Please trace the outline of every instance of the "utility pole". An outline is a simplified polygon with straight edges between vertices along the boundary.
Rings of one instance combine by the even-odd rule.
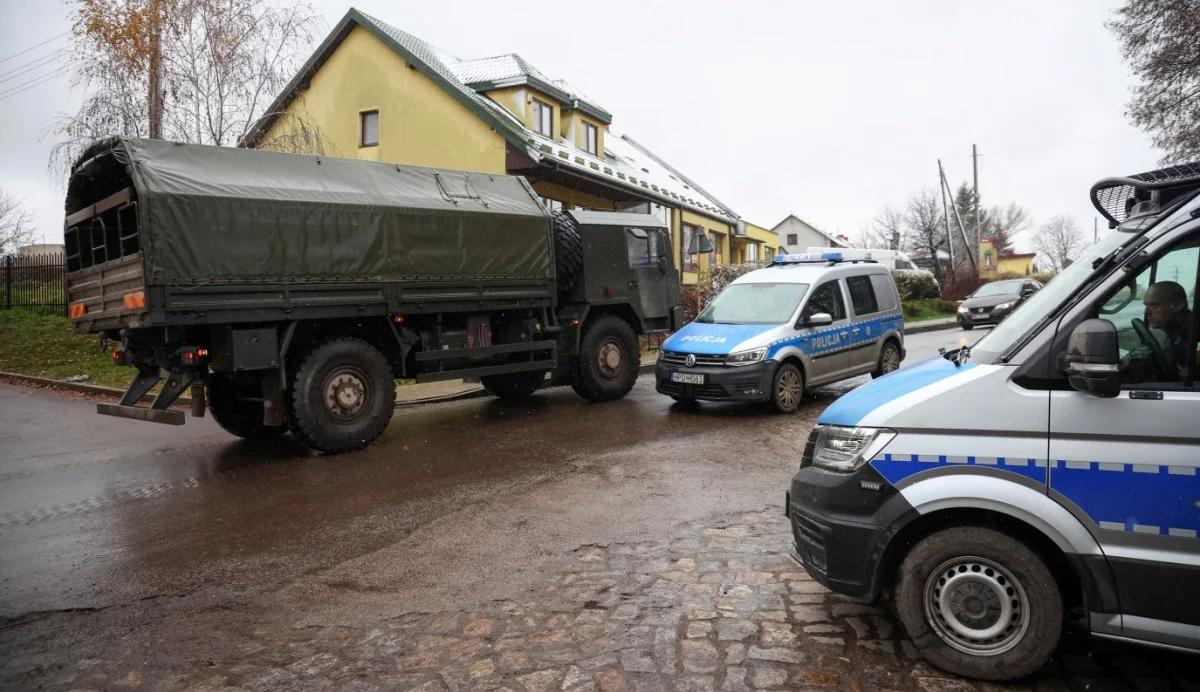
[[[163,110],[161,80],[161,13],[160,0],[150,0],[149,4],[150,18],[150,48],[148,78],[148,98],[149,138],[154,139],[162,139],[162,128]]]
[[[977,148],[973,143],[972,148],[973,174],[974,192],[975,214],[975,224],[974,235],[975,245],[973,254],[978,254],[978,250],[981,239],[981,206],[978,181]]]
[[[946,229],[946,237],[948,244],[951,268],[955,267],[954,266],[953,243],[950,225],[946,191],[944,184],[944,175],[940,159],[938,160],[939,178],[939,189],[941,193],[943,208],[943,213]],[[933,261],[937,264],[936,251]]]
[[[958,227],[960,231],[960,235],[968,252],[968,258],[970,261],[973,269],[978,275],[978,268],[975,253],[970,250],[972,246],[965,230],[965,228],[958,210],[957,205],[951,205]],[[944,172],[940,158],[938,159],[940,180],[943,187],[943,194],[948,194],[953,195]],[[951,248],[953,243],[950,242]]]

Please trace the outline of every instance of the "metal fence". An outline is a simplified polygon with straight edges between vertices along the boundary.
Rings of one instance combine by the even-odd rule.
[[[54,253],[39,255],[16,255],[0,256],[0,309],[22,309],[45,314],[66,314],[67,298],[65,279],[65,259],[63,254]]]

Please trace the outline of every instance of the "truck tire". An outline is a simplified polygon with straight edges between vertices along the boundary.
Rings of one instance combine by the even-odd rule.
[[[895,600],[897,612],[915,646],[926,659],[943,670],[968,677],[989,680],[1006,680],[1026,676],[1041,667],[1057,647],[1063,623],[1063,606],[1058,584],[1044,560],[1023,542],[993,529],[965,526],[942,530],[925,537],[910,550],[900,565]]]
[[[489,393],[501,399],[512,400],[528,397],[543,384],[545,377],[545,372],[538,371],[536,372],[524,372],[480,377],[480,382]]]
[[[395,398],[395,387],[391,367],[385,358],[374,346],[358,338],[342,337],[325,341],[312,348],[301,360],[288,395],[290,399],[289,413],[294,434],[307,446],[325,453],[334,454],[365,448],[381,435],[392,417]]]
[[[610,315],[603,315],[591,322],[582,338],[578,366],[578,374],[573,388],[580,396],[595,402],[620,399],[634,386],[640,367],[640,357],[637,337],[631,326],[623,319]]]
[[[232,375],[221,373],[211,373],[208,378],[206,395],[208,407],[213,419],[222,429],[231,434],[246,439],[262,439],[276,437],[286,432],[287,426],[268,426],[263,423],[263,405],[261,401],[247,400],[247,397],[261,397],[261,387],[256,384],[252,387],[244,387],[239,391],[238,383]]]
[[[577,283],[583,267],[582,241],[579,228],[574,218],[565,212],[551,212],[555,243],[555,258],[558,290],[560,297],[569,292]]]

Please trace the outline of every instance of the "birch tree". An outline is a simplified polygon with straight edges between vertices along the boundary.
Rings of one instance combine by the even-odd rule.
[[[233,146],[253,125],[294,74],[303,52],[312,41],[316,16],[309,3],[277,0],[70,0],[73,13],[74,86],[87,92],[79,111],[59,117],[50,128],[57,141],[51,156],[51,168],[62,173],[93,139],[110,135],[149,137],[154,103],[150,89],[157,62],[162,137],[174,141]],[[301,130],[311,134],[307,141],[292,141],[293,148],[323,152],[319,130],[307,122]]]

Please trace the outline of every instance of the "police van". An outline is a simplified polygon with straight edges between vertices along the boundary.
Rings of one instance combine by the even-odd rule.
[[[870,601],[887,591],[912,641],[929,661],[953,673],[987,679],[1018,678],[1040,667],[1055,650],[1066,617],[1074,615],[1096,636],[1200,653],[1200,366],[1199,362],[1200,164],[1101,181],[1092,190],[1093,203],[1115,229],[978,342],[899,371],[848,393],[825,410],[810,435],[786,500],[797,558],[817,581],[838,592]]]
[[[665,341],[656,366],[657,390],[679,401],[767,401],[783,414],[796,411],[806,388],[869,373],[879,376],[897,369],[904,356],[903,321],[896,287],[889,271],[875,262],[845,261],[840,253],[777,255],[770,266],[747,273],[730,284],[694,320]]]

